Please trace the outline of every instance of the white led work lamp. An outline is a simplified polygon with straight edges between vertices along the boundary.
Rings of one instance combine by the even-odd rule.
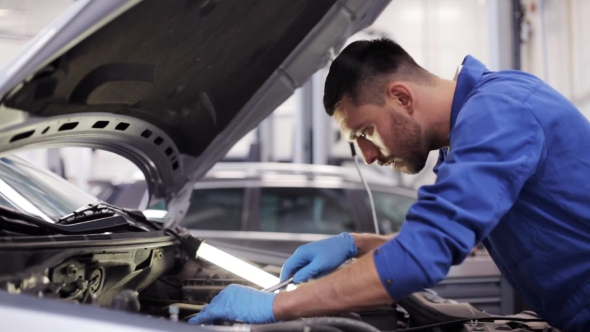
[[[208,244],[203,242],[197,251],[196,256],[222,268],[243,278],[263,288],[267,288],[279,283],[279,278],[259,268],[245,262],[236,257],[231,255]]]
[[[263,270],[221,250],[210,245],[190,235],[186,236],[182,236],[167,228],[164,232],[172,235],[180,241],[184,250],[196,259],[200,258],[208,262],[218,266],[249,281],[264,289],[277,285],[281,279]],[[288,285],[287,291],[297,288],[293,285]]]

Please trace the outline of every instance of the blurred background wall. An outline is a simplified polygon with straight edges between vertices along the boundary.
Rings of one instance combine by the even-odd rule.
[[[590,116],[590,24],[590,1],[584,0],[393,0],[374,25],[352,37],[349,42],[360,39],[386,37],[396,40],[425,68],[442,77],[452,78],[457,67],[466,55],[472,54],[493,70],[520,69],[540,77],[575,103],[586,116]],[[312,163],[344,165],[350,164],[350,152],[345,141],[340,138],[334,121],[324,113],[320,103],[326,73],[326,69],[318,72],[309,82],[286,101],[256,129],[243,138],[227,155],[226,161],[258,161]],[[90,180],[119,181],[141,178],[135,166],[118,156],[101,151],[72,148],[25,152],[24,156],[61,174],[71,181],[86,189]],[[0,0],[0,67],[12,59],[30,39],[67,8],[75,0]],[[420,174],[412,176],[401,175],[387,169],[375,169],[385,175],[397,178],[402,185],[415,188],[435,181],[431,168],[435,161],[437,153],[433,152],[427,168]]]

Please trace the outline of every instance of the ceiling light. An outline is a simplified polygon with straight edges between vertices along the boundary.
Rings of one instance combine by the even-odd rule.
[[[11,9],[0,9],[0,17],[5,17],[9,15],[12,11]]]

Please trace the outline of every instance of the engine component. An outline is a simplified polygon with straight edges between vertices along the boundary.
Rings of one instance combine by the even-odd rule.
[[[8,262],[19,261],[21,265],[9,264],[12,268],[0,267],[0,288],[13,293],[24,293],[47,297],[58,298],[79,303],[92,303],[99,306],[112,307],[114,299],[127,288],[140,293],[173,267],[176,261],[176,246],[167,239],[162,242],[158,237],[155,241],[148,239],[139,241],[126,233],[120,237],[130,237],[130,239],[108,239],[86,240],[82,237],[78,238],[67,237],[76,245],[73,249],[44,248],[57,242],[51,241],[35,243],[33,247],[39,245],[39,248],[23,247],[19,241],[9,250],[0,250],[0,257]],[[93,241],[115,241],[118,245],[93,247]],[[131,306],[122,305],[129,310],[136,310]]]
[[[178,306],[174,306],[172,304],[169,308],[170,320],[174,321],[178,321],[178,317],[180,310]]]
[[[487,322],[476,322],[464,324],[463,332],[559,332],[559,330],[549,326],[545,323],[541,322],[536,322],[521,323],[512,321],[512,322],[503,323]]]
[[[443,298],[435,292],[431,290],[426,290],[414,293],[399,303],[409,314],[411,328],[407,330],[416,331],[421,330],[428,331],[432,328],[443,328],[443,326],[451,331],[474,332],[497,332],[501,331],[518,332],[558,332],[558,330],[552,328],[534,313],[529,311],[521,313],[517,315],[501,316],[493,316],[466,303],[460,303],[456,301]]]
[[[351,319],[346,318],[326,317],[321,318],[316,318],[304,319],[293,321],[262,325],[252,325],[250,330],[253,332],[281,331],[285,332],[316,331],[366,332],[381,332],[380,330],[366,323]]]
[[[136,312],[140,312],[140,304],[137,292],[129,289],[126,289],[119,292],[113,299],[111,307],[115,309],[123,311]]]
[[[209,302],[222,290],[231,284],[238,284],[255,288],[258,286],[242,279],[231,279],[219,278],[216,274],[213,278],[191,279],[182,280],[182,287],[183,299],[187,300],[194,303],[203,302]]]
[[[461,303],[440,297],[437,293],[431,290],[425,290],[423,291],[414,293],[398,303],[409,313],[413,323],[418,326],[434,324],[464,319],[478,319],[491,317],[492,316],[478,309],[467,303]],[[461,327],[461,323],[456,326]]]
[[[398,326],[398,321],[399,315],[403,315],[403,313],[399,312],[395,306],[390,306],[388,307],[378,307],[368,310],[358,312],[360,320],[382,331],[388,331],[397,330]]]
[[[157,313],[158,316],[165,317],[166,315],[170,315],[175,314],[179,320],[187,320],[191,317],[199,312],[203,309],[205,305],[198,305],[182,303],[173,303],[169,305],[161,308]]]
[[[90,279],[90,293],[93,294],[97,293],[99,291],[102,284],[103,278],[103,273],[102,269],[96,269],[92,274],[91,278]]]
[[[531,330],[518,328],[519,329],[512,329],[510,326],[491,323],[469,323],[471,324],[466,324],[462,332],[498,332],[502,331],[515,332],[531,332]]]

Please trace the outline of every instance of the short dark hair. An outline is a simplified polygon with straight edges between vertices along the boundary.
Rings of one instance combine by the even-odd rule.
[[[391,76],[401,79],[427,81],[432,79],[432,75],[417,64],[411,56],[397,43],[389,39],[381,38],[382,39],[356,41],[345,47],[332,63],[325,84],[323,103],[327,113],[332,116],[335,109],[344,96],[349,96],[356,105],[361,105],[369,103],[382,104],[384,99],[381,89]]]

